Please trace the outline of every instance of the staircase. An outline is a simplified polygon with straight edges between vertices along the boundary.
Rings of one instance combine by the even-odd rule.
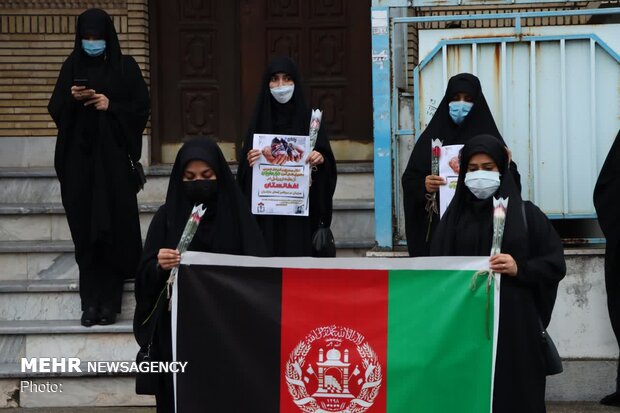
[[[125,283],[121,316],[117,323],[110,326],[82,327],[78,321],[81,316],[77,265],[73,256],[73,246],[60,198],[60,189],[53,168],[38,167],[34,168],[0,168],[0,407],[121,406],[146,406],[155,404],[152,397],[135,395],[133,377],[121,374],[97,375],[84,371],[80,373],[21,373],[20,359],[38,357],[79,357],[83,363],[91,361],[133,361],[138,349],[132,334],[132,317],[135,304],[132,279]],[[363,256],[374,244],[373,169],[370,163],[338,165],[339,176],[334,205],[333,231],[339,256]],[[149,167],[147,186],[139,195],[140,218],[143,238],[154,213],[164,200],[171,166]],[[22,380],[36,385],[55,384],[62,385],[62,393],[19,391]]]

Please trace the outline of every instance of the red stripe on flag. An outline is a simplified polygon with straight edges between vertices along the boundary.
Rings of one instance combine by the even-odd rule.
[[[311,412],[317,409],[335,412],[362,405],[367,412],[386,412],[386,372],[388,276],[388,271],[358,270],[314,270],[284,269],[282,280],[281,379],[280,402],[280,412],[295,413],[302,411]]]

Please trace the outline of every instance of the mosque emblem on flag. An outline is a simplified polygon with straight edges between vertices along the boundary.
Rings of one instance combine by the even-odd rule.
[[[350,328],[332,325],[316,328],[297,344],[291,353],[285,367],[284,375],[290,395],[297,406],[304,413],[326,412],[333,413],[363,413],[371,407],[380,390],[382,379],[382,369],[376,353],[362,334]]]

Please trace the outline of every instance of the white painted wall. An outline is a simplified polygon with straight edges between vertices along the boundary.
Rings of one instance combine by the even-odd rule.
[[[611,327],[607,310],[604,276],[604,250],[600,249],[593,250],[566,250],[567,272],[567,277],[559,284],[558,295],[551,322],[548,331],[556,344],[562,358],[597,359],[616,359],[618,355],[618,348]]]

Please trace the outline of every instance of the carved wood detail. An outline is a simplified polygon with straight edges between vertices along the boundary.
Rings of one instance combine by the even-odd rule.
[[[345,132],[346,111],[345,110],[344,99],[345,91],[344,87],[313,87],[311,90],[311,100],[313,108],[321,108],[323,111],[323,120],[327,126],[330,134],[341,134]]]
[[[300,13],[300,0],[268,0],[267,14],[268,18],[295,17],[299,17]]]
[[[218,92],[214,89],[199,90],[195,88],[182,91],[182,100],[184,132],[188,135],[195,135],[216,136],[218,133],[218,118],[219,114],[218,97]]]
[[[216,31],[181,31],[180,35],[181,45],[181,71],[182,77],[200,77],[205,80],[210,79],[215,79],[217,71],[215,62],[217,61],[216,50]]]

